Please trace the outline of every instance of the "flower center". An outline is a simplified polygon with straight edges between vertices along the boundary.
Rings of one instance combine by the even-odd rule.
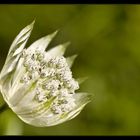
[[[60,114],[61,113],[70,111],[76,106],[75,101],[73,97],[73,94],[75,94],[75,90],[79,89],[79,85],[77,81],[72,77],[72,73],[68,65],[65,57],[61,56],[46,58],[46,53],[37,50],[33,52],[28,52],[25,48],[21,56],[24,58],[23,66],[24,66],[26,70],[23,76],[20,81],[20,82],[24,84],[28,84],[32,81],[37,80],[37,85],[35,89],[36,95],[35,93],[35,98],[38,102],[42,102],[47,101],[52,97],[56,97],[56,98],[53,102],[51,107],[51,111],[56,114]]]

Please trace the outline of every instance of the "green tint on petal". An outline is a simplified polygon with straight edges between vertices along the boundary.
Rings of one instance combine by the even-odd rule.
[[[87,77],[82,77],[75,80],[80,84],[81,84],[87,80],[89,78]]]
[[[92,99],[93,95],[89,93],[82,92],[81,94],[81,92],[79,93],[74,94],[74,97],[76,101],[75,101],[77,105],[77,106],[81,106],[81,105],[89,103]]]
[[[14,94],[9,100],[9,101],[12,106],[17,106],[15,105],[19,106],[18,105],[23,99],[26,94],[30,94],[30,93],[35,87],[36,82],[32,82],[34,83],[30,83],[29,85],[25,85],[20,87],[19,85],[18,89],[14,92]],[[19,84],[21,85],[20,82]]]
[[[72,119],[74,118],[80,113],[87,103],[89,103],[91,100],[92,95],[87,93],[76,93],[74,96],[74,97],[76,101],[76,107],[71,111],[67,113],[59,114],[50,114],[52,113],[48,110],[44,111],[46,112],[39,115],[37,117],[33,117],[29,116],[31,117],[25,116],[27,117],[22,117],[22,115],[19,116],[23,121],[29,124],[34,126],[41,127],[52,126],[57,125]]]
[[[70,68],[71,68],[75,60],[78,55],[72,55],[74,56],[67,57],[66,60]]]
[[[12,57],[7,63],[6,62],[0,74],[0,80],[2,80],[4,76],[5,76],[9,73],[13,71],[15,69],[20,56],[19,55],[17,56]]]
[[[24,59],[22,58],[20,58],[16,67],[16,69],[13,76],[11,86],[11,88],[16,88],[20,82],[21,76],[22,78],[24,71],[25,73],[25,68],[23,66]],[[14,90],[13,89],[13,91],[14,91]]]
[[[30,25],[26,26],[17,36],[13,42],[8,53],[9,56],[12,52],[14,55],[14,53],[18,54],[15,52],[21,52],[26,44],[27,41],[30,36],[31,32],[33,28],[34,24],[35,21],[33,21]],[[22,43],[21,44],[21,45],[18,44]]]
[[[4,66],[1,72],[0,77],[1,78],[5,75],[12,71],[14,68],[15,66],[16,68],[16,63],[17,63],[21,54],[20,54],[25,46],[27,41],[30,36],[32,29],[33,29],[34,21],[30,24],[31,25],[26,26],[17,36],[13,42],[9,50]]]
[[[50,98],[47,102],[46,100],[44,103],[39,103],[35,106],[33,107],[31,111],[24,110],[24,109],[20,112],[18,112],[18,116],[19,115],[23,118],[28,118],[33,117],[35,120],[36,117],[40,117],[41,114],[41,116],[45,113],[47,112],[45,111],[49,111],[48,110],[55,99],[55,97]],[[34,102],[34,100],[30,101],[33,102]],[[29,106],[27,105],[26,105],[27,107]]]
[[[6,102],[9,103],[7,102],[10,96],[10,92],[9,91],[11,87],[11,81],[13,73],[13,71],[4,76],[0,79],[0,89],[3,96]]]
[[[70,43],[71,42],[67,42],[63,44],[61,44],[51,49],[46,52],[46,57],[47,57],[54,56],[52,57],[60,56],[64,55],[65,52],[67,47]]]
[[[66,113],[64,120],[65,118],[65,121],[71,120],[72,119],[78,115],[82,110],[85,106],[85,105],[91,101],[92,97],[92,95],[88,93],[76,93],[74,96],[76,105],[75,109],[71,111],[67,114]]]

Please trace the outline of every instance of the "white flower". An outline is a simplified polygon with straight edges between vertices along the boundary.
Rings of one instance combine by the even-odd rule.
[[[57,32],[46,36],[36,41],[30,46],[27,48],[25,48],[26,43],[30,35],[33,28],[34,22],[33,23],[24,28],[18,35],[13,42],[8,53],[7,58],[0,75],[0,89],[3,96],[6,102],[13,111],[17,114],[20,119],[29,124],[35,126],[43,127],[56,125],[71,119],[78,115],[83,108],[90,100],[90,95],[86,93],[77,93],[75,92],[79,87],[78,81],[73,78],[72,73],[70,69],[74,60],[76,57],[76,55],[66,58],[63,55],[65,51],[67,46],[69,43],[62,44],[55,47],[51,49],[46,52],[46,48]]]

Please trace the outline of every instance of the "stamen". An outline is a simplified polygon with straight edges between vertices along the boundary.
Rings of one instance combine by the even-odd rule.
[[[78,82],[73,79],[72,77],[72,73],[66,61],[66,58],[62,56],[57,57],[53,57],[46,60],[44,56],[44,52],[40,52],[39,50],[34,51],[34,53],[27,52],[25,49],[22,56],[25,60],[23,65],[26,69],[26,71],[21,79],[21,83],[28,83],[32,80],[36,80],[37,78],[37,87],[35,91],[35,100],[39,102],[45,102],[52,97],[58,97],[53,102],[51,109],[54,114],[60,114],[64,112],[67,112],[71,110],[76,106],[75,101],[73,97],[73,95],[75,92],[79,87]]]

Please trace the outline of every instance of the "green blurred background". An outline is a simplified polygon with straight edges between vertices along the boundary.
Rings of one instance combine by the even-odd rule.
[[[89,76],[88,80],[82,84],[80,90],[93,93],[94,97],[93,99],[75,119],[53,127],[41,128],[33,127],[24,123],[9,109],[0,114],[0,135],[140,135],[140,5],[84,5],[80,4],[74,5],[0,5],[0,66],[1,70],[10,46],[13,40],[20,30],[30,23],[36,18],[35,26],[29,41],[28,41],[27,46],[37,39],[58,29],[59,29],[59,33],[49,46],[50,48],[57,44],[70,41],[71,45],[67,48],[66,56],[77,53],[79,55],[72,69],[75,77],[80,77]]]

